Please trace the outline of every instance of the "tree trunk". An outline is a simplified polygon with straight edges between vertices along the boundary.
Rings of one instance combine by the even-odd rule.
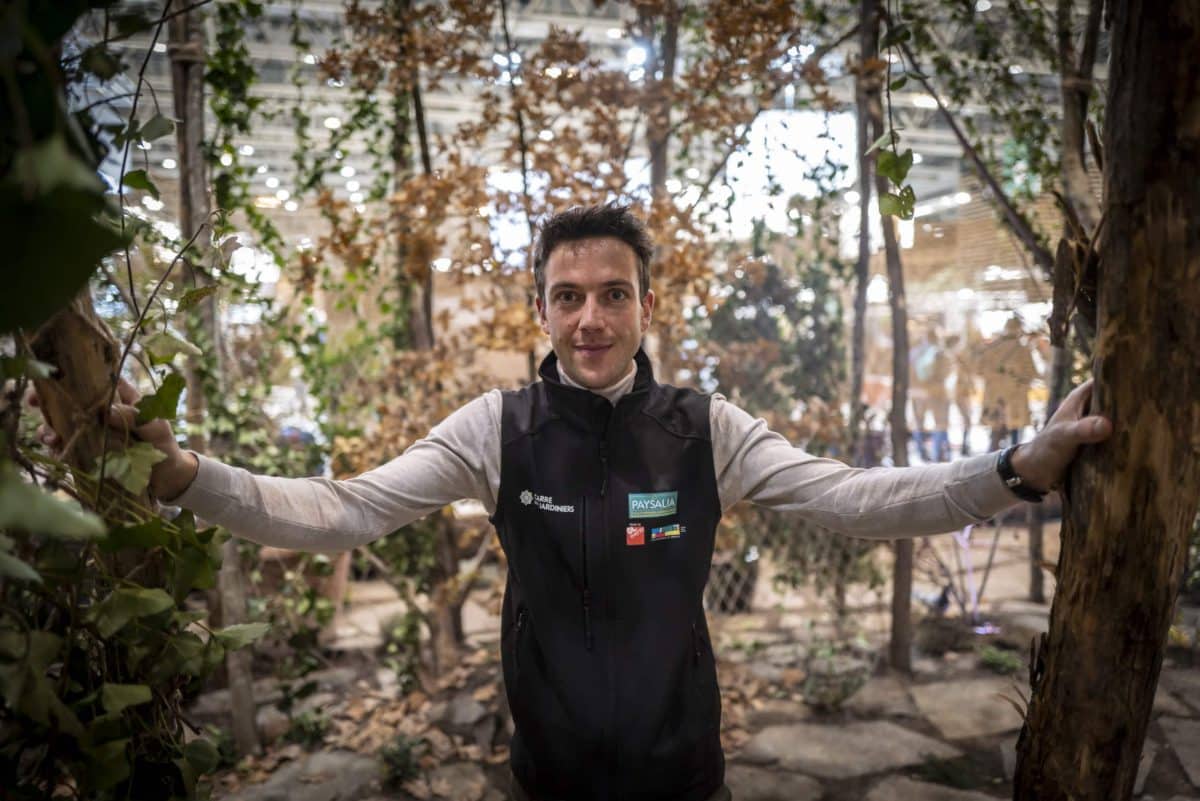
[[[892,216],[880,214],[887,268],[892,322],[893,356],[892,406],[890,416],[893,461],[896,466],[907,466],[908,434],[906,416],[908,396],[908,354],[907,313],[902,264]],[[908,673],[912,671],[911,660],[912,636],[911,605],[913,561],[913,544],[911,539],[901,539],[894,542],[895,559],[893,577],[892,619],[889,659],[893,669]],[[884,133],[882,98],[882,75],[876,70],[862,70],[860,74],[860,110],[864,108],[871,125],[871,139],[878,140]],[[878,40],[881,11],[878,0],[861,0],[862,63],[878,58]],[[881,198],[889,189],[886,177],[874,173],[874,155],[868,157],[866,173],[874,174],[876,195]],[[862,255],[860,238],[860,260]]]
[[[205,110],[204,94],[205,38],[203,19],[199,11],[187,11],[169,20],[172,87],[177,120],[176,137],[180,179],[180,228],[183,241],[191,239],[209,220],[211,209],[206,165],[203,150]],[[188,438],[190,448],[204,453],[208,444],[203,428],[210,393],[221,397],[221,347],[215,294],[202,300],[192,318],[191,335],[208,356],[207,365],[198,358],[189,358],[186,367]],[[239,754],[245,755],[259,751],[250,649],[228,652],[225,663],[231,698],[231,712],[234,739]],[[237,540],[230,539],[222,547],[222,565],[218,575],[221,623],[226,626],[245,622],[245,601]],[[209,279],[195,267],[191,256],[183,258],[183,281],[190,286],[204,286]],[[197,248],[203,253],[208,236],[196,237]]]
[[[1125,0],[1110,4],[1112,50],[1105,131],[1105,227],[1100,251],[1093,409],[1113,419],[1116,433],[1107,444],[1086,448],[1069,473],[1063,492],[1064,520],[1057,589],[1049,629],[1032,658],[1030,675],[1033,693],[1019,740],[1014,799],[1050,801],[1130,799],[1150,716],[1183,561],[1200,494],[1200,316],[1200,169],[1200,3],[1196,0]]]
[[[860,73],[856,79],[859,216],[858,257],[855,270],[855,288],[851,375],[850,420],[851,451],[858,465],[863,465],[862,442],[864,436],[865,406],[863,399],[865,371],[865,318],[867,307],[867,290],[870,278],[870,212],[872,161],[867,151],[870,146],[870,120],[864,76]],[[877,49],[878,25],[863,27],[860,23],[861,53]],[[864,4],[863,21],[868,11]]]

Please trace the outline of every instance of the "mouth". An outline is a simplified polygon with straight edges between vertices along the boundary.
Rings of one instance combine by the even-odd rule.
[[[595,355],[606,352],[612,347],[611,345],[586,344],[573,346],[576,351],[586,355]]]

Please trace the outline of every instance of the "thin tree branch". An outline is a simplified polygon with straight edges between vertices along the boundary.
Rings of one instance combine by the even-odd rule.
[[[1029,223],[1017,209],[1011,200],[993,176],[976,149],[967,137],[930,82],[920,69],[916,57],[907,43],[901,43],[900,46],[911,67],[910,73],[917,79],[934,100],[940,112],[974,168],[977,175],[991,190],[1007,224],[1029,251],[1038,265],[1048,273],[1052,273],[1054,260],[1049,250],[1038,241],[1036,234]]]

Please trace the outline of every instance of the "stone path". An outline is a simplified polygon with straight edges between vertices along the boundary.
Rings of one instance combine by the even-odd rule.
[[[1028,692],[1024,675],[998,676],[985,670],[974,651],[924,658],[914,680],[887,675],[873,677],[835,711],[818,712],[806,704],[795,676],[806,649],[781,641],[744,620],[725,629],[724,635],[767,643],[771,660],[752,657],[740,665],[721,665],[722,684],[728,692],[742,682],[759,682],[758,694],[747,694],[737,725],[741,734],[727,749],[727,782],[736,801],[983,801],[1010,797],[1020,713],[1000,695],[1018,701]],[[427,801],[504,801],[508,796],[502,759],[486,764],[444,757],[405,792],[383,792],[383,767],[375,758],[347,751],[319,751],[280,765],[267,781],[224,796],[226,801],[380,801],[384,798]],[[1151,725],[1139,768],[1135,796],[1170,801],[1200,801],[1200,671],[1167,664],[1161,675]],[[427,704],[427,715],[443,739],[452,736],[488,751],[491,742],[505,742],[501,719],[466,691]],[[1013,601],[1000,642],[1015,642],[1045,623],[1044,609]],[[344,672],[328,671],[318,676],[321,690],[313,699],[316,707],[347,702],[357,685]],[[210,713],[228,706],[227,697],[203,697],[195,708]],[[275,688],[263,686],[263,697],[268,700]]]

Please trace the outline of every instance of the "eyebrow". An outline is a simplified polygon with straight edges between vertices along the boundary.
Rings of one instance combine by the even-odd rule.
[[[603,288],[633,288],[633,283],[626,280],[620,279],[605,282],[600,286]],[[559,282],[551,285],[549,288],[551,292],[564,289],[578,290],[582,288],[579,284],[568,282]]]

